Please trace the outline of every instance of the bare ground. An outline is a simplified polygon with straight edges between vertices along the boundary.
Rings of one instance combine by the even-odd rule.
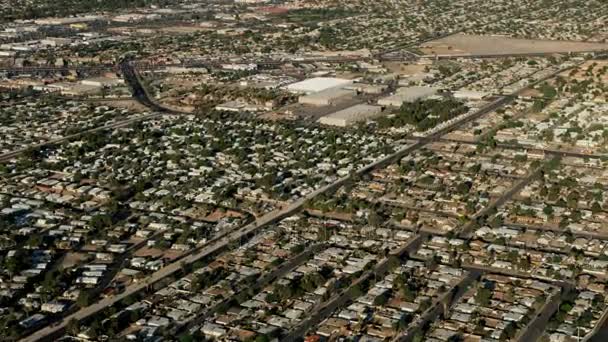
[[[561,41],[539,40],[520,39],[501,36],[490,36],[455,34],[444,38],[425,43],[419,48],[425,53],[431,55],[493,55],[526,54],[557,53],[580,52],[591,52],[595,51],[608,50],[608,44],[571,41]]]

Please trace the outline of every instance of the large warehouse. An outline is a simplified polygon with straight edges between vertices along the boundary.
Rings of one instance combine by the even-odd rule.
[[[324,116],[319,119],[319,123],[327,125],[342,127],[346,127],[361,121],[380,116],[382,113],[382,108],[378,106],[363,104],[359,104],[331,114]]]
[[[354,81],[345,79],[324,77],[317,77],[294,83],[287,86],[286,87],[287,90],[294,93],[305,94],[310,94],[320,92],[331,88],[335,88],[344,86],[349,85]]]
[[[437,94],[438,90],[437,88],[425,87],[419,86],[410,87],[398,88],[394,95],[388,96],[378,100],[378,104],[382,106],[399,107],[403,105],[403,103],[410,103],[420,99],[424,99]]]
[[[337,87],[335,88],[331,88],[318,92],[307,95],[300,96],[298,102],[302,104],[305,104],[317,106],[326,106],[334,104],[338,100],[347,98],[351,98],[357,93],[353,90],[348,90]]]

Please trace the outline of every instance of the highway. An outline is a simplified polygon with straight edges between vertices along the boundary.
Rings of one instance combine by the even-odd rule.
[[[465,59],[521,57],[539,57],[556,54],[554,53],[522,53],[500,54],[480,54],[442,55],[427,55],[419,56],[412,52],[404,50],[410,47],[414,47],[431,40],[439,39],[455,33],[452,33],[432,38],[418,43],[379,52],[368,58],[360,57],[307,57],[287,59],[258,59],[242,60],[236,63],[250,64],[255,64],[262,69],[274,69],[286,64],[311,63],[353,63],[362,61],[397,62],[407,62],[421,58],[438,59]],[[80,72],[116,72],[121,71],[121,64],[102,64],[98,65],[47,66],[4,67],[0,67],[0,73],[25,74],[41,73]],[[235,62],[231,60],[200,59],[187,61],[177,64],[157,64],[138,61],[132,62],[134,68],[143,71],[151,71],[174,67],[187,68],[197,68],[201,67],[211,69],[221,68],[222,64],[230,64]],[[585,52],[577,52],[576,54],[594,53],[600,56],[607,51],[589,51]],[[395,56],[390,54],[401,51],[402,55]]]
[[[147,89],[143,86],[139,75],[132,62],[124,61],[119,66],[124,79],[131,89],[134,98],[143,105],[155,112],[169,114],[193,114],[191,113],[182,111],[176,108],[171,108],[165,105],[160,104],[154,100],[149,94]]]
[[[493,54],[490,53],[486,54],[437,54],[424,55],[420,56],[421,58],[436,59],[440,60],[451,59],[480,59],[503,58],[532,57],[545,57],[555,55],[559,55],[574,54],[576,55],[590,53],[601,54],[606,52],[603,50],[589,50],[587,51],[580,51],[568,53],[569,52],[541,52],[533,53],[529,52],[525,53],[515,53]]]

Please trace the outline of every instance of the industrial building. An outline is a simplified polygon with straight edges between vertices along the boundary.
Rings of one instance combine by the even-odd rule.
[[[358,122],[377,117],[382,114],[382,108],[378,106],[363,104],[359,104],[331,114],[324,116],[319,119],[319,123],[327,125],[342,127],[346,127]]]
[[[357,93],[353,90],[349,90],[338,87],[328,89],[318,92],[307,95],[300,96],[298,101],[300,104],[304,104],[316,106],[328,106],[333,104],[340,100],[354,97]]]
[[[97,15],[85,15],[87,16],[75,17],[51,18],[36,19],[34,22],[38,25],[67,25],[77,23],[92,22],[97,21],[101,21],[107,19],[103,16]]]
[[[453,93],[453,97],[457,99],[470,100],[475,100],[477,101],[482,100],[490,95],[489,93],[485,92],[478,91],[464,90],[458,90]]]
[[[108,77],[95,77],[93,78],[85,79],[80,82],[81,84],[86,85],[98,87],[109,87],[120,86],[125,84],[124,80],[120,78]]]
[[[356,83],[356,84],[349,85],[344,87],[344,89],[353,90],[363,94],[368,94],[377,95],[381,94],[388,89],[386,85],[376,85],[360,83]]]
[[[291,84],[285,87],[287,90],[294,93],[306,94],[310,94],[320,92],[328,89],[341,87],[352,84],[354,81],[345,79],[324,77],[316,77]]]
[[[424,99],[439,93],[437,88],[419,86],[415,86],[411,87],[398,88],[395,94],[390,96],[385,97],[378,100],[378,104],[382,106],[393,107],[399,107],[403,105],[403,103],[409,103],[414,102],[417,100]]]

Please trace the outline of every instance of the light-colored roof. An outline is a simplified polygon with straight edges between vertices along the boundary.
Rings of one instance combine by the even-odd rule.
[[[390,105],[395,106],[400,105],[405,102],[413,102],[419,99],[426,98],[435,94],[439,91],[437,88],[426,87],[418,86],[408,87],[398,88],[394,95],[388,96],[383,98],[378,101],[378,104],[383,105]]]
[[[340,98],[356,94],[351,90],[346,90],[339,87],[329,88],[319,92],[312,93],[308,95],[301,96],[300,101],[313,100],[331,100]]]
[[[322,91],[327,89],[332,88],[348,85],[354,82],[351,80],[337,78],[323,77],[316,77],[299,82],[288,85],[286,89],[293,92],[304,93],[313,93]]]
[[[342,121],[346,124],[354,122],[368,119],[376,116],[380,114],[382,110],[382,108],[378,106],[363,104],[359,104],[331,114],[325,116],[319,119],[319,122],[323,124],[335,125],[335,121]]]

